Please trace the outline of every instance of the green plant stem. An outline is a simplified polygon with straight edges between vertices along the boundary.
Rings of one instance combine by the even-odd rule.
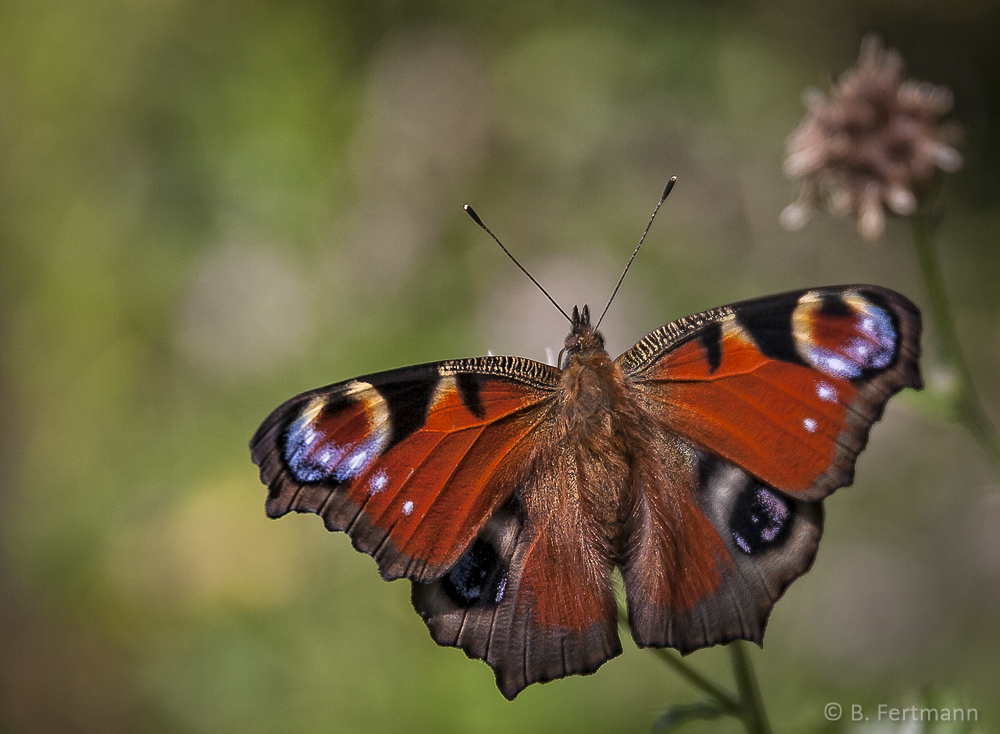
[[[744,641],[738,640],[727,645],[730,655],[731,663],[739,694],[738,698],[714,683],[686,663],[679,654],[672,650],[659,648],[650,648],[651,652],[656,655],[689,683],[709,696],[727,714],[741,720],[748,734],[771,734],[771,728],[765,712],[758,682]],[[624,610],[619,607],[619,622],[623,627],[627,626],[627,616]]]
[[[911,230],[915,250],[928,293],[931,315],[939,333],[942,357],[954,370],[959,382],[956,403],[958,418],[966,426],[995,464],[1000,470],[1000,435],[987,413],[976,390],[959,342],[934,243],[935,227],[930,215],[922,212],[911,217]]]
[[[659,648],[651,648],[651,651],[672,668],[682,677],[694,686],[705,693],[727,713],[733,716],[742,718],[743,705],[734,696],[703,676],[685,662],[678,653],[671,650]]]
[[[737,717],[742,718],[743,707],[740,701],[730,693],[714,683],[685,662],[680,655],[672,650],[660,648],[649,648],[650,652],[656,655],[676,672],[693,686],[706,694],[728,714]],[[626,612],[619,607],[619,624],[624,628],[628,629],[628,621]]]
[[[732,665],[740,696],[741,711],[740,715],[748,734],[771,734],[771,728],[765,712],[759,687],[752,663],[747,652],[747,644],[740,639],[728,645]]]

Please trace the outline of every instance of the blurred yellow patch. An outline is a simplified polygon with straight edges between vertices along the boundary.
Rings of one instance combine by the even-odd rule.
[[[219,478],[180,498],[172,508],[146,522],[128,527],[112,538],[108,545],[107,572],[113,583],[140,605],[151,604],[186,607],[218,604],[260,608],[282,604],[296,592],[308,573],[307,546],[300,527],[293,523],[274,523],[266,518],[263,508],[263,495],[243,471],[236,475]]]

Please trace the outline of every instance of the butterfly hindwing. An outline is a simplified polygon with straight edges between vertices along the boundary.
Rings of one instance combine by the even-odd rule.
[[[456,565],[442,578],[429,584],[413,583],[412,602],[438,644],[462,648],[469,657],[485,660],[495,671],[498,689],[510,700],[529,684],[592,671],[622,651],[617,632],[615,600],[610,585],[610,564],[605,558],[587,557],[583,543],[560,545],[560,534],[549,527],[525,527],[518,502],[514,502],[497,512]]]
[[[641,492],[629,525],[630,537],[643,539],[630,544],[622,566],[632,632],[638,646],[674,647],[684,652],[737,639],[761,642],[770,610],[789,584],[812,565],[822,531],[822,503],[793,499],[763,484],[737,466],[689,445],[669,454],[675,461],[667,473],[658,457],[643,457],[638,460]]]
[[[617,632],[616,603],[611,584],[615,553],[603,537],[599,507],[589,506],[582,486],[613,486],[624,481],[628,471],[624,462],[614,462],[614,454],[600,456],[588,455],[593,447],[562,441],[540,443],[513,501],[489,521],[475,542],[448,574],[431,585],[414,584],[413,602],[439,644],[462,647],[470,657],[481,658],[495,668],[498,688],[511,699],[528,684],[596,670],[602,663],[622,652]],[[557,434],[555,410],[544,430]]]

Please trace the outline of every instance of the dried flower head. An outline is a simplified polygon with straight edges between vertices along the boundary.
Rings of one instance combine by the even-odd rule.
[[[915,213],[920,192],[938,169],[952,173],[963,165],[960,153],[954,148],[958,128],[941,122],[952,106],[952,93],[945,87],[903,78],[903,61],[897,51],[884,49],[880,39],[871,34],[863,40],[858,65],[842,74],[827,96],[818,90],[807,90],[804,100],[809,112],[788,140],[783,172],[801,183],[797,199],[782,211],[780,221],[786,229],[797,229],[805,224],[813,208],[824,205],[832,214],[856,216],[860,234],[867,240],[877,239],[884,230],[885,209],[904,217]]]

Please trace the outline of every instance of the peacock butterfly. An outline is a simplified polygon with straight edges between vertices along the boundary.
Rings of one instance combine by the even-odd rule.
[[[268,493],[265,510],[274,519],[292,511],[318,513],[330,531],[346,531],[357,549],[373,557],[384,580],[410,579],[414,606],[439,645],[458,647],[493,667],[500,692],[510,700],[529,684],[592,671],[621,652],[611,573],[620,568],[633,638],[640,647],[673,647],[684,653],[737,639],[761,642],[770,611],[787,586],[811,566],[822,533],[822,498],[853,481],[854,464],[889,397],[905,387],[919,388],[920,311],[901,294],[869,284],[799,290],[737,303],[667,323],[613,361],[587,307],[574,310],[558,368],[520,357],[492,356],[439,362],[375,373],[306,392],[287,401],[266,418],[249,443]]]

